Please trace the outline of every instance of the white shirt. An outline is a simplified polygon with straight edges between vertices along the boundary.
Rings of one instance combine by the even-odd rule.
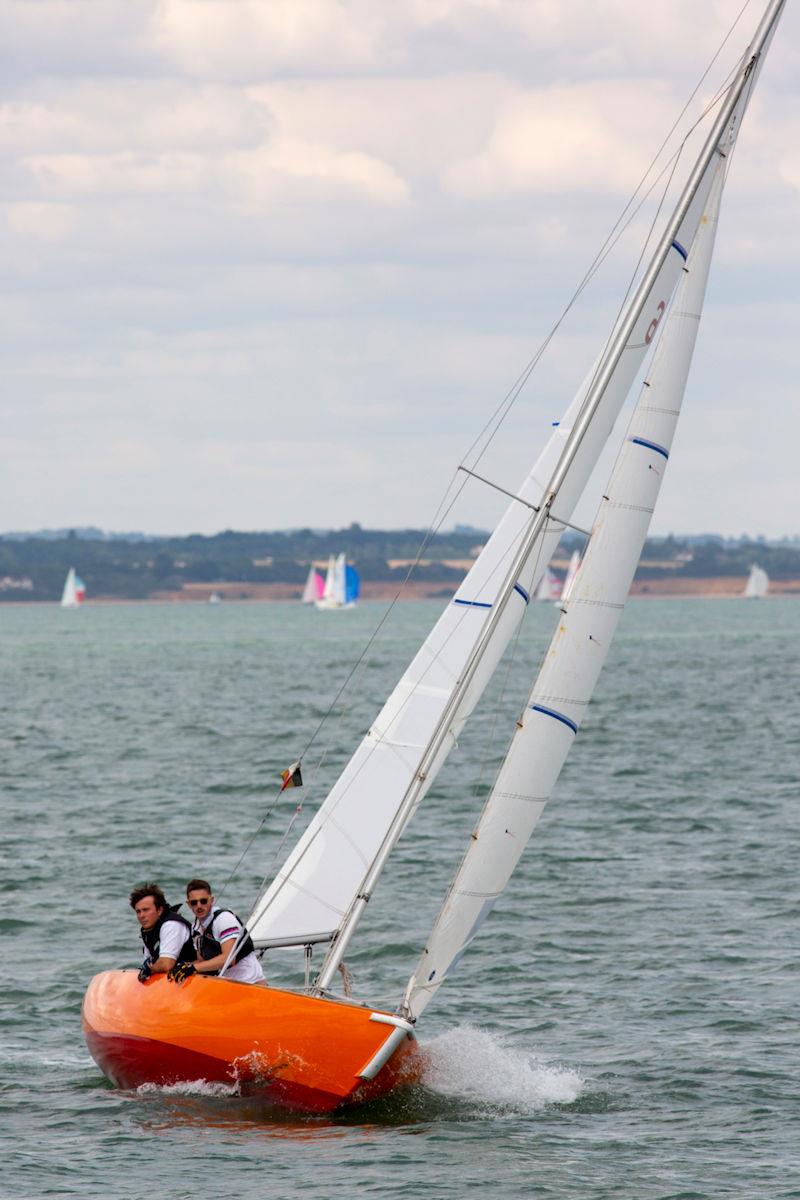
[[[159,953],[158,958],[162,956],[177,959],[183,946],[189,935],[185,925],[179,921],[169,918],[161,927],[159,939]],[[143,957],[146,961],[150,956],[150,952],[143,944]]]
[[[192,937],[197,948],[202,932],[208,932],[220,945],[238,939],[243,926],[230,910],[219,909],[215,918],[213,909],[204,920],[195,919],[192,929]],[[264,974],[260,963],[254,952],[250,952],[233,965],[226,969],[223,979],[253,984],[264,981]]]

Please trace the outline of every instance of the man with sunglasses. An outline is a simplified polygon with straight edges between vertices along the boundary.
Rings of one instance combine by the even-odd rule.
[[[194,919],[191,930],[192,941],[196,952],[196,960],[190,965],[177,965],[170,977],[179,981],[192,973],[216,975],[227,962],[235,948],[235,959],[225,970],[224,978],[236,982],[265,985],[263,970],[254,950],[253,942],[237,916],[228,909],[214,907],[215,900],[208,881],[196,878],[189,881],[186,888],[187,900]]]

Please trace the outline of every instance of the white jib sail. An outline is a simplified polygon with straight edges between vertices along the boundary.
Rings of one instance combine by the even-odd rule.
[[[67,608],[75,608],[79,607],[76,584],[76,573],[74,568],[70,568],[67,575],[62,593],[61,606]]]
[[[515,594],[506,605],[451,719],[436,755],[420,775],[434,735],[479,644],[508,571],[536,516],[529,506],[540,506],[587,393],[584,387],[575,399],[517,494],[524,503],[513,502],[290,856],[249,916],[247,926],[258,945],[299,944],[332,936],[346,916],[412,787],[416,808],[454,744],[517,628],[532,591],[555,550],[564,525],[550,520],[531,548],[516,579]],[[707,199],[717,160],[715,155],[704,172],[670,248],[650,288],[594,416],[560,486],[554,516],[569,520],[629,391],[681,275]]]
[[[484,811],[407,989],[406,1004],[413,1019],[418,1017],[456,964],[507,883],[551,793],[580,724],[604,662],[636,568],[665,469],[692,358],[710,263],[724,178],[724,163],[720,163],[700,230],[653,359],[650,375],[642,390],[595,521],[588,546],[557,629]]]
[[[346,554],[340,553],[336,560],[334,581],[333,598],[336,604],[340,606],[344,606],[346,599]]]
[[[743,595],[747,598],[763,598],[768,594],[769,582],[769,578],[766,571],[756,565],[753,565],[745,587]]]

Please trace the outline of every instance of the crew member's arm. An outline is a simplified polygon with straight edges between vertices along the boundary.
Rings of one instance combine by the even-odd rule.
[[[150,965],[151,974],[164,973],[169,972],[176,962],[177,958],[161,955],[157,960]]]
[[[230,912],[222,912],[213,924],[218,928],[212,930],[213,936],[221,945],[221,952],[212,958],[205,960],[198,959],[194,965],[197,973],[212,973],[219,972],[230,956],[242,931],[242,927],[236,918]]]
[[[211,959],[205,960],[196,959],[194,966],[197,973],[214,973],[219,971],[230,956],[238,938],[238,932],[235,932],[221,943],[221,952]]]
[[[168,921],[162,926],[160,938],[160,957],[151,964],[151,973],[156,974],[169,972],[176,962],[188,934],[186,928],[182,923],[174,921]]]

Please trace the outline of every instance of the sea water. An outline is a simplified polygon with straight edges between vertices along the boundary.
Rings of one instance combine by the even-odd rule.
[[[762,601],[631,601],[594,700],[551,802],[506,894],[420,1025],[430,1062],[424,1084],[409,1093],[331,1118],[294,1117],[221,1086],[198,1083],[119,1092],[104,1079],[86,1051],[80,1032],[81,996],[93,972],[138,960],[138,929],[126,901],[132,885],[155,878],[176,901],[187,878],[199,874],[243,914],[329,787],[445,601],[397,605],[330,716],[330,705],[385,611],[378,603],[326,614],[294,605],[118,605],[69,611],[35,605],[0,607],[0,788],[3,830],[2,1197],[321,1197],[548,1197],[572,1200],[800,1197],[798,852],[800,717],[800,602],[789,598]],[[475,820],[557,614],[552,605],[531,605],[520,639],[390,863],[347,959],[357,996],[395,1006]],[[303,760],[308,785],[274,803],[279,775],[313,741]],[[275,982],[300,981],[298,961],[268,955],[266,971]]]

